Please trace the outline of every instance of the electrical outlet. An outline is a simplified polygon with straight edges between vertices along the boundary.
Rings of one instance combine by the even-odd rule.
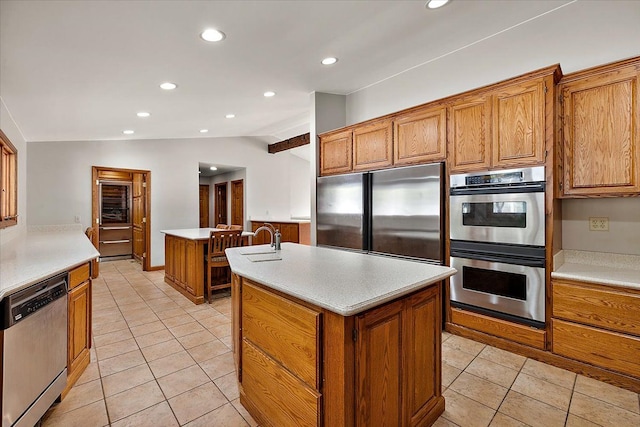
[[[81,221],[81,219],[79,215],[76,215],[74,218],[74,222],[76,223],[80,223]]]
[[[589,220],[589,229],[592,231],[609,231],[609,218],[607,217],[590,217]]]

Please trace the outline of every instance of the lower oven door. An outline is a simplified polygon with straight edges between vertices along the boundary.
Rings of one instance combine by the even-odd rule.
[[[535,267],[451,256],[451,266],[459,271],[451,279],[451,301],[454,306],[456,302],[466,306],[479,307],[499,317],[517,321],[539,327],[544,326],[545,318],[545,269],[541,267]]]

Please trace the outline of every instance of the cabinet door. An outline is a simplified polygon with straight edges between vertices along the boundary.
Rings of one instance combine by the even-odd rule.
[[[367,312],[357,318],[358,340],[356,350],[356,425],[364,427],[373,426],[403,426],[402,413],[402,395],[403,391],[402,370],[403,347],[402,340],[403,332],[402,317],[402,300]]]
[[[493,96],[493,123],[492,166],[496,167],[527,166],[543,164],[545,159],[545,81],[541,77],[532,81],[515,84],[497,92]]]
[[[448,139],[448,154],[450,172],[463,172],[487,169],[490,167],[491,145],[491,104],[489,96],[481,96],[476,98],[468,99],[459,102],[449,108]]]
[[[433,162],[444,160],[446,156],[446,107],[440,107],[420,110],[398,117],[394,120],[394,151],[393,164],[398,165]]]
[[[281,238],[281,242],[288,242],[299,243],[299,235],[298,224],[294,223],[280,223],[280,230],[282,235]]]
[[[174,245],[174,238],[169,235],[165,235],[165,277],[173,281],[175,278],[174,262],[175,258]]]
[[[91,299],[90,288],[90,281],[86,281],[70,290],[68,296],[68,376],[72,375],[82,362],[84,358],[88,356],[90,345],[90,328],[91,322],[90,317],[91,313],[90,304]]]
[[[393,128],[391,120],[385,120],[356,128],[353,132],[353,170],[358,171],[377,169],[390,166],[392,165],[392,138]]]
[[[176,282],[184,289],[186,286],[187,277],[186,254],[186,240],[181,238],[176,238],[174,244],[174,253],[176,256],[175,274],[176,278]]]
[[[264,231],[262,231],[256,236],[252,237],[252,245],[259,245],[269,243],[268,237],[268,232]],[[251,221],[252,232],[254,232],[261,226],[265,224],[262,222],[257,222]]]
[[[440,336],[441,326],[441,306],[438,288],[434,285],[429,291],[420,293],[407,299],[405,313],[405,332],[404,353],[406,360],[406,365],[404,369],[405,399],[404,405],[406,412],[406,425],[411,426],[418,425],[428,412],[437,404],[437,400],[441,394],[441,340]]]
[[[241,292],[241,282],[242,278],[236,274],[232,273],[231,282],[231,294],[232,316],[232,348],[238,383],[242,381],[240,368],[241,364],[241,321],[242,315]]]
[[[185,254],[184,258],[185,268],[185,286],[187,291],[192,295],[196,295],[198,284],[203,282],[197,273],[198,271],[197,265],[198,261],[197,241],[190,240],[185,242]]]
[[[325,136],[320,138],[320,175],[328,175],[348,172],[352,170],[352,155],[353,147],[352,130],[345,131]]]
[[[563,116],[564,162],[564,180],[563,191],[564,195],[612,195],[640,193],[640,156],[639,141],[640,101],[638,97],[639,77],[638,66],[627,66],[619,69],[586,77],[561,85]]]

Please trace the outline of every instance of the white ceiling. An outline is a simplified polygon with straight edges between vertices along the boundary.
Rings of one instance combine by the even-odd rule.
[[[26,1],[0,1],[0,96],[27,141],[49,141],[256,136],[270,143],[309,131],[310,95],[313,91],[349,94],[500,32],[573,1],[563,0],[521,1],[499,0],[483,1],[455,0],[440,10],[425,9],[426,0],[416,1]],[[204,42],[198,34],[209,26],[225,31],[227,38],[217,45]],[[177,82],[179,88],[170,92],[158,88],[163,81]],[[326,55],[339,57],[338,63],[329,67],[319,64]],[[150,111],[151,117],[144,119],[135,116],[138,111]],[[278,93],[273,99],[262,96],[268,89]],[[136,130],[133,136],[121,134],[124,129]],[[235,119],[225,119],[227,112],[236,114]],[[206,135],[198,131],[203,128],[210,129]]]

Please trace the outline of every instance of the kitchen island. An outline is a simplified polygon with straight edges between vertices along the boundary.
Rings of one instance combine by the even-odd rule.
[[[217,228],[195,228],[189,229],[160,230],[165,234],[165,282],[180,292],[187,298],[196,304],[204,303],[204,291],[207,275],[205,263],[209,236],[211,231],[225,231]],[[253,233],[242,231],[243,245],[247,245],[249,236]]]
[[[366,426],[385,425],[422,426],[431,425],[444,410],[444,399],[441,394],[441,304],[442,281],[457,271],[451,268],[393,258],[290,243],[284,243],[280,251],[274,252],[267,245],[228,249],[226,253],[232,270],[232,338],[241,402],[262,426]]]

